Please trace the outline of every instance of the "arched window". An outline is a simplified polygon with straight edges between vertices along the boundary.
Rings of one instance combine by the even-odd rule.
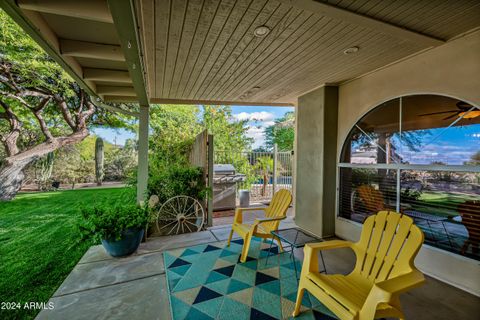
[[[439,248],[471,257],[480,261],[480,108],[454,98],[437,95],[411,95],[390,100],[378,106],[360,119],[351,130],[343,146],[339,166],[339,216],[351,220],[362,223],[366,217],[381,210],[395,210],[412,217],[424,231],[426,243]]]

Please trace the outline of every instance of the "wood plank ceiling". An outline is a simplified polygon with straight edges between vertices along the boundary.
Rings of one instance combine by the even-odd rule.
[[[112,11],[108,4],[118,8],[116,0],[1,0],[2,7],[9,6],[8,13],[21,24],[23,19],[33,26],[29,33],[37,32],[75,77],[93,93],[108,101],[138,101],[139,84],[136,79],[140,79],[143,90],[143,75],[139,74],[144,67],[147,96],[153,103],[164,103],[294,104],[298,96],[326,83],[341,83],[426,49],[433,47],[480,26],[480,2],[476,0],[324,0],[133,0],[139,29],[138,36],[142,48],[135,57],[141,57],[143,65],[135,69],[127,44],[132,40],[118,35],[125,27],[125,17],[117,14],[130,14],[126,5],[120,10]],[[265,37],[255,37],[254,32],[261,25],[271,30]],[[344,49],[358,47],[358,52],[346,55]],[[144,90],[142,100],[147,101]]]
[[[476,0],[407,0],[403,1],[385,0],[335,0],[321,1],[291,0],[138,0],[138,8],[149,94],[152,101],[160,102],[177,101],[223,101],[267,103],[295,103],[298,96],[325,83],[340,83],[371,71],[443,42],[480,26],[480,3]],[[266,26],[272,31],[264,38],[254,37],[254,29],[260,26]],[[343,53],[345,49],[356,45],[360,50],[354,54],[347,55]]]

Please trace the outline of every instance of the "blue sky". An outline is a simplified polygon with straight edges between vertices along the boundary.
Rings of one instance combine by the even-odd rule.
[[[471,156],[480,150],[480,124],[473,124],[471,125],[457,126],[446,128],[438,128],[419,131],[419,142],[416,146],[418,150],[413,150],[403,141],[399,141],[398,136],[393,137],[392,142],[396,149],[397,154],[401,156],[402,160],[412,164],[430,164],[435,161],[450,165],[461,165],[465,162],[471,161]],[[352,148],[356,150],[360,147],[359,143],[353,143]],[[376,140],[374,137],[370,139],[374,144]]]
[[[404,159],[412,163],[419,164],[428,164],[434,161],[440,161],[446,164],[455,165],[463,164],[464,161],[469,161],[472,155],[480,150],[480,124],[474,124],[472,125],[433,129],[427,130],[428,134],[424,135],[421,140],[420,152],[414,152],[408,151],[404,146],[401,153]]]
[[[278,107],[256,106],[232,106],[233,116],[239,120],[248,120],[248,136],[254,138],[253,148],[256,148],[265,144],[265,139],[264,132],[265,128],[274,123],[274,120],[283,117],[286,112],[294,111],[294,107]],[[95,134],[112,143],[123,145],[126,139],[133,138],[135,137],[135,133],[121,129],[97,128],[93,130],[94,134]]]

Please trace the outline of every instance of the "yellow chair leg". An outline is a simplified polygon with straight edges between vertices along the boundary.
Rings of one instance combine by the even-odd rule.
[[[242,250],[241,259],[240,257],[240,262],[245,262],[247,258],[250,244],[252,235],[250,234],[246,234],[245,239],[244,237],[244,242]]]
[[[229,247],[231,242],[234,231],[232,227],[232,231],[231,229],[228,240],[227,245]]]
[[[297,297],[293,314],[291,315],[294,317],[298,316],[300,312],[301,305],[304,293],[304,288],[299,286],[298,290]]]

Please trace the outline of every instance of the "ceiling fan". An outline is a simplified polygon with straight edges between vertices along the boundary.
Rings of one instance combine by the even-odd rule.
[[[442,119],[443,120],[447,120],[451,119],[455,117],[462,117],[466,119],[470,119],[475,118],[480,116],[480,109],[475,109],[469,112],[469,110],[473,108],[473,106],[465,102],[461,101],[456,103],[457,110],[442,111],[440,112],[429,113],[418,115],[421,116],[426,116],[440,114],[447,114],[452,113],[452,114]]]

